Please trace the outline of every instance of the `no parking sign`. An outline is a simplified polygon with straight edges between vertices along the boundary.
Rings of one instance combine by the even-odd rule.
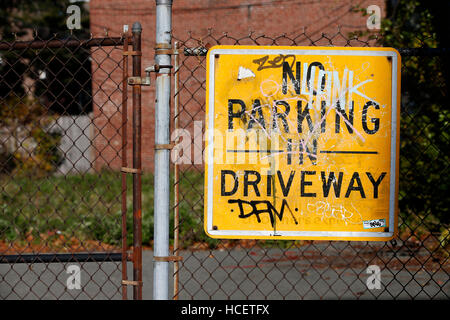
[[[216,238],[294,239],[352,240],[390,240],[395,236],[397,220],[399,133],[400,55],[394,48],[288,47],[216,46],[209,50],[207,57],[205,209],[205,230],[209,236]]]

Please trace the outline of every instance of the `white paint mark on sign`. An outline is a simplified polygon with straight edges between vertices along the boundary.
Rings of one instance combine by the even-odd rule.
[[[249,69],[241,66],[239,67],[238,76],[238,80],[241,80],[247,78],[255,77],[255,73],[254,73]]]

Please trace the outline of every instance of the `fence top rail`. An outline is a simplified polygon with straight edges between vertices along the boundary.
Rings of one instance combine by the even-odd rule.
[[[450,53],[450,48],[399,48],[398,50],[402,56],[442,56],[449,55]]]
[[[9,50],[37,49],[54,48],[79,47],[85,47],[85,48],[105,46],[112,46],[123,45],[124,41],[124,36],[120,37],[116,37],[94,38],[84,40],[72,39],[65,39],[63,40],[59,39],[43,40],[21,41],[16,41],[10,42],[0,41],[0,50],[4,51]]]
[[[402,56],[443,56],[450,55],[450,48],[396,48]],[[200,47],[186,47],[182,50],[185,56],[206,56],[209,48],[198,46]]]
[[[77,263],[86,262],[109,262],[122,261],[122,253],[118,252],[82,252],[78,253],[50,253],[26,254],[0,255],[0,264],[25,263],[50,263],[73,262]]]

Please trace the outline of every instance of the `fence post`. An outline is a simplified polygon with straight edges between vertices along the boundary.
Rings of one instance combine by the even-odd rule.
[[[133,115],[132,119],[133,131],[133,168],[136,170],[133,175],[133,262],[133,278],[136,283],[133,289],[133,299],[138,300],[142,300],[142,214],[141,181],[141,127],[142,123],[141,116],[141,85],[133,85]],[[132,32],[133,49],[137,54],[133,55],[132,59],[133,71],[133,77],[141,77],[141,38],[142,28],[140,22],[133,23]]]
[[[128,291],[127,284],[124,284],[124,281],[128,281],[128,277],[127,264],[128,260],[127,227],[127,173],[122,170],[121,175],[122,198],[121,198],[122,232],[122,300],[128,300]],[[127,82],[128,76],[128,56],[124,54],[122,61],[123,67],[122,100],[122,168],[128,167],[127,150],[127,134],[128,112],[128,86]],[[124,30],[124,37],[123,52],[128,52],[129,32]]]
[[[169,203],[170,199],[169,176],[169,170],[170,152],[169,148],[159,147],[157,146],[167,146],[170,142],[170,94],[171,84],[170,79],[171,57],[168,51],[171,47],[172,19],[171,15],[172,11],[172,0],[156,0],[156,42],[155,63],[159,66],[156,77],[156,96],[155,119],[155,165],[154,170],[155,174],[154,179],[154,229],[153,300],[168,300],[169,266],[168,259],[163,259],[169,257]]]

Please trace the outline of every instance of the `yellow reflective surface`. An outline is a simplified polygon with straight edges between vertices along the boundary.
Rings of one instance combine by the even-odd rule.
[[[398,131],[399,123],[400,55],[390,48],[288,47],[217,46],[210,49],[207,60],[207,83],[205,201],[205,231],[214,238],[316,239],[337,240],[390,240],[396,232],[397,209]]]

